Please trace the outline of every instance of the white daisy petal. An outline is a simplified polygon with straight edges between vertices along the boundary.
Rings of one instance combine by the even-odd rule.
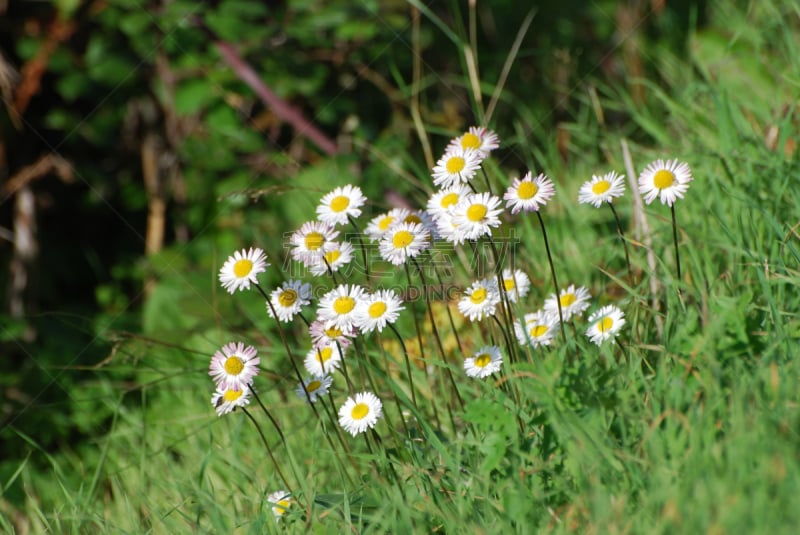
[[[229,413],[237,407],[243,407],[249,404],[250,388],[246,386],[241,389],[225,388],[218,385],[216,390],[211,399],[211,403],[215,408],[218,415],[219,416]]]
[[[270,294],[270,302],[272,306],[267,305],[267,311],[270,317],[274,317],[272,310],[273,307],[281,322],[290,322],[294,316],[300,312],[302,307],[311,303],[311,285],[298,280],[288,280]]]
[[[433,181],[434,185],[445,188],[469,182],[477,172],[480,167],[483,157],[482,153],[478,151],[470,149],[465,150],[460,148],[455,148],[446,152],[433,169]]]
[[[591,314],[588,319],[590,326],[585,333],[593,343],[600,345],[605,341],[616,337],[625,323],[624,314],[620,309],[612,305],[608,305]]]
[[[320,204],[316,210],[319,220],[334,225],[347,224],[350,217],[355,218],[361,215],[361,211],[360,207],[364,205],[367,199],[362,193],[361,189],[355,186],[349,185],[336,188],[321,199]]]
[[[558,325],[558,318],[551,315],[542,310],[534,313],[526,314],[523,319],[524,326],[518,321],[514,323],[515,334],[519,343],[523,347],[529,345],[532,347],[545,346],[550,345],[555,335],[556,326]]]
[[[620,197],[624,194],[625,188],[624,179],[626,175],[619,175],[612,171],[606,175],[600,176],[593,175],[591,180],[584,183],[580,188],[578,198],[579,203],[589,203],[599,208],[604,203],[611,203],[614,198]]]
[[[291,498],[291,494],[287,491],[283,490],[279,490],[268,495],[267,500],[272,506],[272,512],[278,521],[287,512],[294,500]]]
[[[359,304],[357,308],[354,325],[364,334],[377,330],[381,332],[386,325],[394,323],[397,319],[400,311],[404,309],[402,305],[402,301],[395,291],[391,290],[380,290],[365,297]]]
[[[343,429],[354,436],[374,427],[378,420],[382,415],[382,403],[380,399],[371,392],[362,392],[348,398],[338,411],[339,418],[339,422]]]
[[[552,181],[543,174],[533,178],[530,171],[521,179],[515,178],[513,182],[504,195],[508,207],[513,215],[523,210],[524,212],[538,211],[540,207],[546,205],[549,200],[555,195],[555,189]]]
[[[459,148],[465,150],[471,149],[479,151],[484,157],[488,156],[490,152],[499,147],[499,137],[495,132],[483,127],[472,126],[467,132],[451,141],[447,148],[448,151]]]
[[[584,311],[590,306],[591,295],[585,287],[580,287],[576,288],[573,284],[567,288],[561,290],[559,299],[564,322],[568,321],[574,316],[582,316]],[[559,315],[558,305],[555,294],[551,294],[544,304],[544,311],[558,319]]]
[[[408,258],[414,258],[430,246],[430,233],[421,224],[413,223],[399,223],[391,227],[382,237],[379,244],[379,251],[382,258],[394,265],[401,265],[405,263]]]
[[[499,347],[495,346],[487,346],[480,349],[472,356],[465,359],[464,364],[465,371],[468,376],[476,378],[484,378],[500,370],[502,363],[502,355]]]
[[[693,180],[688,164],[673,160],[664,161],[659,159],[647,166],[638,178],[639,191],[648,205],[658,198],[665,205],[672,206],[677,198],[682,198],[689,187],[689,183]]]
[[[337,344],[333,343],[319,348],[313,348],[308,352],[304,361],[304,366],[308,373],[314,377],[320,378],[330,374],[341,366],[342,355]]]
[[[342,242],[340,243],[332,243],[326,251],[321,255],[315,258],[308,260],[305,265],[313,275],[318,276],[326,275],[329,271],[336,272],[343,266],[348,264],[352,261],[354,248],[349,242]]]
[[[520,299],[526,296],[529,291],[531,282],[528,276],[522,271],[518,269],[516,270],[505,269],[502,274],[504,288],[510,302],[515,304]]]
[[[244,290],[249,289],[251,284],[257,284],[257,275],[265,271],[266,267],[270,265],[267,261],[267,258],[262,249],[258,248],[251,248],[247,250],[236,251],[233,256],[229,257],[220,270],[219,275],[219,279],[222,285],[228,292],[232,294],[237,290]]]
[[[365,297],[366,292],[360,285],[340,285],[322,297],[319,304],[317,317],[326,322],[330,322],[335,326],[343,331],[349,330],[353,327],[355,319],[355,315],[358,303]]]
[[[314,403],[328,392],[333,381],[332,376],[323,376],[319,377],[311,377],[304,380],[302,385],[298,385],[295,391],[298,398],[301,399],[305,399],[310,403]]]
[[[464,240],[476,240],[485,235],[491,236],[493,228],[500,226],[500,221],[498,216],[502,213],[501,202],[499,198],[488,193],[481,193],[469,195],[455,207],[453,214],[453,223]]]
[[[299,230],[295,231],[290,237],[291,253],[292,258],[306,265],[315,265],[324,254],[327,251],[337,246],[335,241],[339,234],[339,231],[335,230],[333,226],[327,223],[318,221],[304,223]]]
[[[241,342],[236,343],[231,342],[215,352],[211,359],[209,370],[209,374],[219,387],[226,389],[240,390],[250,385],[257,374],[260,360],[257,356],[257,350],[252,346],[246,346]]]
[[[485,317],[494,315],[496,310],[496,305],[500,302],[501,298],[497,285],[497,281],[493,279],[485,279],[473,282],[470,288],[465,291],[464,295],[458,304],[459,311],[471,321],[479,321]]]

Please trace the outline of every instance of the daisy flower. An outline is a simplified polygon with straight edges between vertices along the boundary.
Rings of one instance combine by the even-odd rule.
[[[688,190],[689,184],[693,179],[688,164],[673,160],[664,161],[659,159],[647,166],[638,178],[640,192],[648,205],[653,202],[656,198],[660,198],[661,203],[672,206],[677,198],[683,198],[684,193]]]
[[[425,210],[416,210],[409,213],[406,217],[402,219],[402,222],[409,223],[414,223],[422,225],[423,228],[429,232],[430,236],[429,241],[436,238],[437,230],[435,221],[431,215]]]
[[[620,197],[624,194],[625,188],[624,179],[626,175],[619,175],[613,171],[605,175],[601,176],[593,175],[590,181],[585,182],[580,188],[578,196],[579,203],[589,203],[598,208],[604,203],[611,203],[614,198]]]
[[[499,215],[502,211],[500,198],[487,193],[469,194],[453,211],[453,223],[463,235],[466,240],[475,240],[485,235],[491,235],[491,229],[500,226]]]
[[[290,322],[294,316],[301,312],[301,307],[310,304],[311,290],[311,285],[298,280],[290,280],[284,283],[270,294],[270,302],[272,306],[267,305],[267,311],[270,317],[274,317],[272,310],[273,307],[280,320],[284,322]]]
[[[214,353],[210,363],[209,374],[220,388],[227,389],[240,390],[250,385],[257,374],[260,360],[257,356],[257,350],[252,346],[246,346],[241,342],[235,343],[231,342]]]
[[[251,283],[258,284],[257,275],[265,271],[266,267],[270,265],[267,261],[267,258],[262,249],[258,248],[251,248],[247,250],[236,251],[233,256],[229,257],[220,270],[219,275],[219,279],[222,285],[229,293],[233,294],[236,290],[245,289],[249,289]]]
[[[495,132],[483,127],[472,126],[467,132],[451,141],[447,148],[448,151],[459,148],[465,150],[470,149],[479,151],[484,157],[488,156],[491,151],[499,147],[499,137]]]
[[[349,242],[343,242],[339,243],[334,243],[330,244],[329,249],[317,258],[311,259],[305,264],[312,274],[316,276],[321,276],[328,273],[329,267],[331,272],[336,272],[344,265],[348,264],[352,261],[354,248]]]
[[[467,375],[476,378],[484,378],[500,370],[502,363],[502,357],[499,346],[487,346],[480,349],[471,357],[466,358],[464,362],[464,368]]]
[[[379,245],[379,251],[382,258],[394,265],[403,265],[408,258],[413,258],[417,256],[430,245],[430,232],[423,227],[423,225],[415,223],[400,223],[391,227],[388,231],[381,239]]]
[[[527,314],[523,318],[525,327],[518,321],[514,323],[515,334],[521,346],[531,345],[533,347],[550,345],[555,335],[556,326],[558,325],[558,317],[548,314],[543,311]]]
[[[316,210],[319,220],[334,225],[343,224],[347,224],[349,217],[356,218],[361,215],[361,211],[360,207],[364,205],[367,199],[362,193],[361,189],[355,186],[349,185],[342,187],[337,187],[331,192],[322,197],[320,204]]]
[[[334,227],[327,223],[319,221],[305,222],[299,230],[295,231],[290,237],[291,253],[292,258],[306,265],[313,263],[318,259],[327,251],[335,246],[335,241],[339,233]]]
[[[373,428],[377,421],[382,415],[382,404],[379,398],[370,392],[357,393],[354,397],[349,397],[338,411],[340,426],[354,436],[364,432],[369,428]]]
[[[410,210],[402,208],[395,208],[384,214],[377,216],[370,221],[365,229],[365,233],[369,236],[371,241],[375,242],[379,241],[391,226],[403,221],[410,214]]]
[[[340,367],[343,356],[337,345],[334,343],[318,348],[313,348],[308,352],[304,361],[304,366],[310,375],[319,378],[328,375]]]
[[[328,392],[333,381],[332,376],[308,377],[302,384],[297,387],[295,391],[298,398],[307,400],[308,402],[313,403],[323,396]]]
[[[279,490],[268,495],[267,500],[272,506],[272,512],[278,520],[287,512],[293,501],[289,492],[284,490]]]
[[[329,344],[338,344],[344,351],[352,342],[351,338],[356,337],[356,332],[352,327],[348,329],[341,329],[332,323],[317,318],[309,327],[309,331],[313,346],[319,348]]]
[[[405,308],[402,305],[402,301],[395,291],[391,290],[379,290],[372,294],[365,297],[359,304],[357,308],[354,325],[364,334],[371,332],[377,329],[380,333],[387,323],[394,323],[399,316],[399,312]]]
[[[495,314],[496,306],[501,300],[496,281],[492,279],[484,279],[482,280],[473,282],[470,288],[465,291],[464,296],[458,303],[458,307],[460,312],[471,321],[476,321]]]
[[[447,214],[451,214],[457,205],[469,195],[472,191],[466,185],[458,185],[440,190],[431,196],[427,203],[427,212],[436,220]]]
[[[572,284],[567,288],[561,290],[559,299],[561,306],[563,321],[567,321],[573,316],[582,316],[584,311],[590,306],[591,295],[586,288],[581,286],[577,288]],[[559,315],[558,305],[555,294],[551,294],[549,298],[545,301],[543,308],[546,313],[551,315],[558,319]]]
[[[324,321],[330,322],[335,326],[344,331],[352,328],[358,303],[364,299],[366,292],[361,286],[343,284],[332,290],[323,296],[319,304],[318,317]]]
[[[503,284],[506,293],[508,297],[508,302],[515,303],[521,298],[526,296],[529,291],[531,282],[528,276],[522,271],[518,269],[517,270],[505,269],[502,274]]]
[[[587,330],[586,334],[594,344],[600,345],[606,340],[615,338],[625,323],[624,314],[620,309],[612,305],[608,305],[596,311],[589,316],[588,320],[591,325]]]
[[[444,240],[457,246],[466,240],[465,234],[459,230],[458,226],[455,222],[455,218],[453,213],[442,213],[436,221],[438,234]]]
[[[526,212],[539,210],[540,206],[544,206],[555,195],[555,189],[552,181],[543,174],[533,178],[530,171],[521,179],[515,178],[513,182],[504,195],[508,207],[513,215],[522,210]]]
[[[216,411],[219,416],[229,413],[237,407],[243,407],[249,403],[250,387],[245,387],[242,389],[237,389],[225,388],[218,385],[216,391],[212,396],[211,401],[212,406],[215,407]]]
[[[481,153],[475,150],[455,148],[456,149],[445,152],[444,156],[439,160],[433,170],[432,176],[434,185],[445,188],[469,182],[477,172],[480,167],[483,157]]]

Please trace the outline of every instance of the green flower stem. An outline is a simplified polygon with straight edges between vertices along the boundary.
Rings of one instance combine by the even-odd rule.
[[[402,349],[406,366],[406,369],[409,381],[409,386],[411,393],[411,397],[412,403],[417,411],[418,409],[412,374],[412,369],[408,352],[402,337],[396,329],[393,324],[389,323],[387,325],[395,335]]]
[[[367,258],[366,248],[363,241],[361,232],[359,230],[354,219],[348,215],[348,219],[353,227],[360,248],[362,252],[362,256],[364,264],[366,283],[367,287],[371,288],[370,274],[369,269]]]
[[[629,258],[629,253],[626,239],[625,238],[622,226],[621,221],[616,210],[613,205],[614,204],[610,202],[605,204],[607,204],[611,210],[614,216],[616,223],[619,236],[624,248],[625,257],[626,261],[626,265],[629,277],[633,284],[633,274]]]
[[[242,410],[255,426],[260,436],[270,458],[281,480],[287,491],[291,493],[291,487],[285,477],[277,461],[274,456],[271,448],[259,424],[245,407],[241,407]]]
[[[563,314],[560,299],[560,288],[558,284],[550,249],[543,218],[538,210],[535,211],[539,220],[543,235],[543,237],[552,277],[555,288],[556,301],[559,314],[559,324],[563,341],[567,345],[567,339],[565,329],[563,323]]]
[[[679,254],[677,226],[676,213],[675,209],[674,204],[671,205],[672,225],[676,263],[676,268],[678,284],[678,288],[677,289],[679,298],[682,297],[680,286],[682,280],[680,260]]]

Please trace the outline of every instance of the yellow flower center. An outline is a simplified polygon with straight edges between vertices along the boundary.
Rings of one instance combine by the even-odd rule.
[[[446,169],[449,174],[456,174],[461,172],[465,167],[465,161],[463,157],[455,156],[448,159],[446,163]]]
[[[333,308],[336,313],[341,315],[346,314],[352,311],[355,306],[355,301],[352,297],[348,296],[340,296],[335,300],[333,304]]]
[[[341,212],[345,210],[349,207],[350,203],[350,199],[346,196],[340,195],[342,196],[338,196],[331,200],[330,207],[332,211],[337,212]]]
[[[491,361],[491,357],[488,353],[483,353],[478,356],[474,359],[474,363],[477,367],[482,368],[487,366]]]
[[[613,325],[613,319],[609,317],[604,317],[604,318],[597,322],[597,327],[600,332],[605,332],[610,331]]]
[[[323,246],[325,239],[321,233],[313,231],[308,233],[305,238],[305,245],[307,249],[312,251],[317,250]]]
[[[451,192],[442,197],[440,203],[441,207],[446,209],[456,204],[459,200],[459,196],[456,192]]]
[[[378,227],[381,231],[386,231],[390,225],[391,225],[394,220],[394,216],[385,216],[379,221],[377,225]]]
[[[480,138],[476,135],[468,132],[464,134],[462,138],[461,143],[462,148],[467,149],[477,149],[481,147],[481,142]]]
[[[379,302],[372,303],[368,309],[370,317],[375,318],[379,318],[387,311],[387,306],[385,302]]]
[[[466,210],[466,215],[469,220],[473,222],[479,222],[487,215],[488,209],[485,205],[481,204],[473,204]]]
[[[326,347],[317,351],[317,361],[323,364],[328,361],[333,356],[333,351],[331,347]]]
[[[279,515],[285,514],[288,509],[290,505],[290,499],[285,498],[276,502],[276,504],[273,508],[275,512]]]
[[[411,214],[405,218],[403,222],[410,223],[414,223],[421,224],[422,222],[421,218],[414,214]]]
[[[597,182],[592,185],[591,190],[595,195],[600,195],[604,193],[610,189],[611,185],[607,180],[602,180]]]
[[[470,296],[470,301],[474,304],[480,304],[485,301],[488,291],[484,288],[477,288]]]
[[[253,265],[252,261],[248,259],[240,259],[234,264],[233,269],[234,275],[239,278],[242,278],[246,276],[251,272]]]
[[[327,262],[330,265],[334,264],[336,260],[338,260],[341,255],[341,251],[337,249],[328,252],[324,255]]]
[[[506,291],[510,291],[514,289],[515,287],[515,282],[513,278],[509,279],[504,279],[503,283]]]
[[[406,247],[410,245],[413,241],[413,234],[409,231],[405,230],[401,230],[396,232],[392,240],[393,246],[397,249],[401,249]]]
[[[535,339],[541,337],[545,335],[548,329],[546,325],[536,325],[531,328],[529,332],[531,337]]]
[[[232,375],[237,375],[241,373],[244,367],[244,363],[240,357],[236,356],[231,356],[226,359],[224,365],[224,369],[227,374]]]
[[[571,293],[560,296],[559,300],[562,308],[568,307],[575,302],[577,298],[575,294]]]
[[[521,183],[518,187],[517,192],[518,197],[523,200],[527,200],[533,198],[537,193],[539,189],[537,185],[532,182],[526,181]]]
[[[228,402],[232,402],[235,401],[242,396],[243,392],[244,391],[238,390],[227,389],[223,395],[223,399]]]
[[[364,403],[359,403],[354,406],[351,412],[351,417],[355,420],[361,420],[369,414],[369,406]]]
[[[322,385],[322,383],[318,380],[313,380],[306,385],[306,391],[310,393],[314,392],[319,389]]]
[[[670,171],[662,169],[656,172],[653,179],[653,182],[656,188],[660,189],[664,189],[672,186],[675,180],[675,175]]]
[[[293,305],[296,301],[298,296],[296,291],[289,289],[285,289],[280,295],[278,299],[279,303],[282,307],[289,307]]]
[[[342,336],[342,331],[338,328],[334,326],[328,328],[324,331],[326,336],[333,339]]]

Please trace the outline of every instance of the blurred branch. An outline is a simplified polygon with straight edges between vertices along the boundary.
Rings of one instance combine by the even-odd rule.
[[[41,157],[34,163],[24,167],[12,176],[3,186],[0,190],[0,198],[4,201],[31,182],[43,177],[52,172],[65,183],[70,183],[73,181],[72,168],[69,162],[60,156],[51,153]]]

